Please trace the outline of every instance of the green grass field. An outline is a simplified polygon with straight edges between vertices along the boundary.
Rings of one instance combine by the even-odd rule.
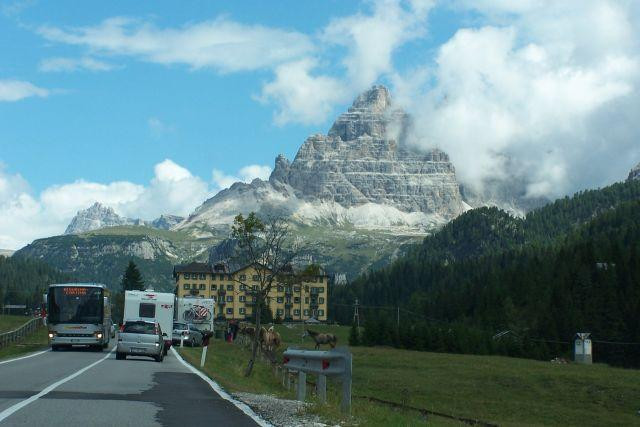
[[[10,358],[31,352],[41,350],[48,347],[47,327],[39,327],[36,331],[27,336],[23,340],[12,343],[6,347],[0,348],[0,359]],[[0,315],[0,333],[13,330],[27,322],[32,317]]]
[[[421,352],[384,348],[357,347],[350,349],[353,353],[353,395],[374,397],[459,417],[475,419],[501,425],[640,425],[640,386],[640,371],[614,368],[599,364],[588,366],[572,364],[562,365],[539,361],[492,356],[476,356]],[[247,379],[242,374],[249,352],[238,346],[215,340],[210,349],[205,371],[230,391],[245,391],[291,397],[274,376],[266,363],[257,364],[254,377]],[[398,411],[386,406],[372,403],[356,397],[353,404],[352,417],[346,424],[373,425],[418,425],[426,423],[422,415],[412,411]],[[314,348],[309,337],[302,341],[302,327],[288,328],[278,324],[277,329],[281,334],[286,346]],[[337,395],[329,390],[330,405],[314,407],[314,411],[334,422],[340,419]],[[340,345],[346,345],[349,328],[323,325],[312,329],[337,334]],[[195,364],[199,361],[200,349],[184,349],[185,357]],[[444,418],[429,417],[429,424],[450,424],[454,422]]]
[[[0,315],[0,333],[1,333],[13,330],[24,324],[31,319],[31,317],[25,316],[4,315]]]

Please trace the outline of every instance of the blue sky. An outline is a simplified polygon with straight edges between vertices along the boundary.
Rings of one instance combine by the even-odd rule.
[[[388,84],[398,104],[418,118],[413,142],[419,150],[439,146],[451,155],[462,183],[481,186],[486,179],[524,178],[532,196],[557,196],[590,186],[600,186],[622,178],[640,157],[637,145],[637,90],[640,72],[638,35],[639,9],[637,1],[564,1],[526,0],[516,3],[494,0],[436,2],[431,0],[309,1],[78,2],[4,1],[0,7],[0,218],[0,247],[18,247],[37,237],[60,233],[74,213],[97,200],[114,207],[120,214],[150,219],[163,212],[187,215],[205,199],[234,181],[267,177],[276,155],[282,152],[291,160],[307,135],[325,131],[358,93],[375,83]]]

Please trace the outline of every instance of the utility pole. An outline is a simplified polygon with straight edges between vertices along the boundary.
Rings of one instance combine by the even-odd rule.
[[[356,321],[358,332],[360,327],[359,309],[358,311],[359,305],[357,297],[355,300],[354,309],[354,315],[353,319],[355,323]]]

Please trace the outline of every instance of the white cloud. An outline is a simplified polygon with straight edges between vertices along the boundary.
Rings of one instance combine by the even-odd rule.
[[[308,124],[315,124],[320,123],[326,119],[337,102],[342,102],[349,98],[349,94],[341,81],[327,76],[314,76],[310,73],[317,63],[309,57],[301,60],[281,65],[276,68],[274,80],[264,85],[260,99],[263,103],[272,102],[276,104],[277,111],[274,115],[275,124],[282,125],[292,122]]]
[[[257,178],[264,180],[268,179],[272,171],[271,167],[264,165],[254,165],[256,164],[246,166],[240,169],[236,175],[228,175],[221,171],[216,169],[213,170],[212,175],[212,180],[218,190],[221,190],[229,187],[236,182],[240,182],[249,183]]]
[[[640,29],[631,18],[636,12],[626,3],[605,1],[555,2],[542,1],[518,2],[474,2],[471,7],[485,15],[484,26],[460,30],[439,48],[435,65],[426,78],[418,79],[418,85],[424,85],[417,92],[411,79],[397,78],[401,90],[427,94],[423,96],[401,97],[416,114],[416,143],[426,148],[438,145],[451,155],[459,177],[465,184],[480,187],[484,180],[522,178],[528,183],[528,195],[555,197],[583,188],[604,185],[625,176],[631,162],[637,161],[640,151],[637,142],[640,130],[631,117],[640,114],[637,92],[640,81],[640,51],[637,41],[631,42]]]
[[[167,124],[158,118],[156,117],[150,117],[147,122],[149,129],[154,136],[160,136],[167,133],[171,132],[174,130],[173,126]]]
[[[383,74],[393,71],[392,55],[398,47],[410,40],[422,37],[426,32],[426,19],[430,10],[434,5],[435,1],[412,1],[406,8],[399,0],[378,0],[373,3],[373,14],[359,14],[332,20],[324,30],[322,40],[333,44],[346,46],[349,52],[343,61],[348,73],[348,80],[355,90],[359,91],[371,85]]]
[[[35,96],[40,97],[46,97],[50,94],[49,90],[36,86],[29,82],[25,81],[4,79],[6,80],[0,80],[0,102],[6,101],[7,102],[12,102]]]
[[[119,17],[107,19],[97,26],[73,28],[62,28],[50,26],[43,26],[38,29],[39,34],[49,40],[88,47],[94,53],[132,56],[146,61],[168,65],[173,64],[185,64],[195,69],[204,68],[211,68],[224,72],[251,70],[269,67],[304,55],[313,49],[313,45],[305,34],[257,25],[246,25],[221,17],[214,20],[188,24],[182,27],[161,29],[148,22]]]
[[[45,72],[71,72],[80,70],[99,71],[108,71],[114,69],[114,65],[89,57],[75,58],[56,57],[52,58],[48,58],[41,61],[39,65],[39,70]]]
[[[33,194],[27,182],[18,174],[12,174],[0,163],[0,245],[2,249],[17,249],[37,238],[61,234],[76,213],[98,202],[111,207],[119,214],[127,217],[151,220],[162,214],[168,213],[186,216],[222,187],[231,185],[230,180],[249,182],[255,178],[267,179],[271,171],[268,166],[256,165],[248,165],[239,170],[236,177],[222,174],[217,170],[212,174],[219,179],[210,184],[193,174],[187,169],[168,159],[154,165],[154,176],[146,186],[124,181],[119,181],[105,184],[80,180],[70,183],[48,187],[38,195]]]

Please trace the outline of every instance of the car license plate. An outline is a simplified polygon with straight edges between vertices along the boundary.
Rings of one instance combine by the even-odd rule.
[[[131,350],[134,353],[144,353],[145,351],[145,349],[144,348],[140,348],[132,347]]]

